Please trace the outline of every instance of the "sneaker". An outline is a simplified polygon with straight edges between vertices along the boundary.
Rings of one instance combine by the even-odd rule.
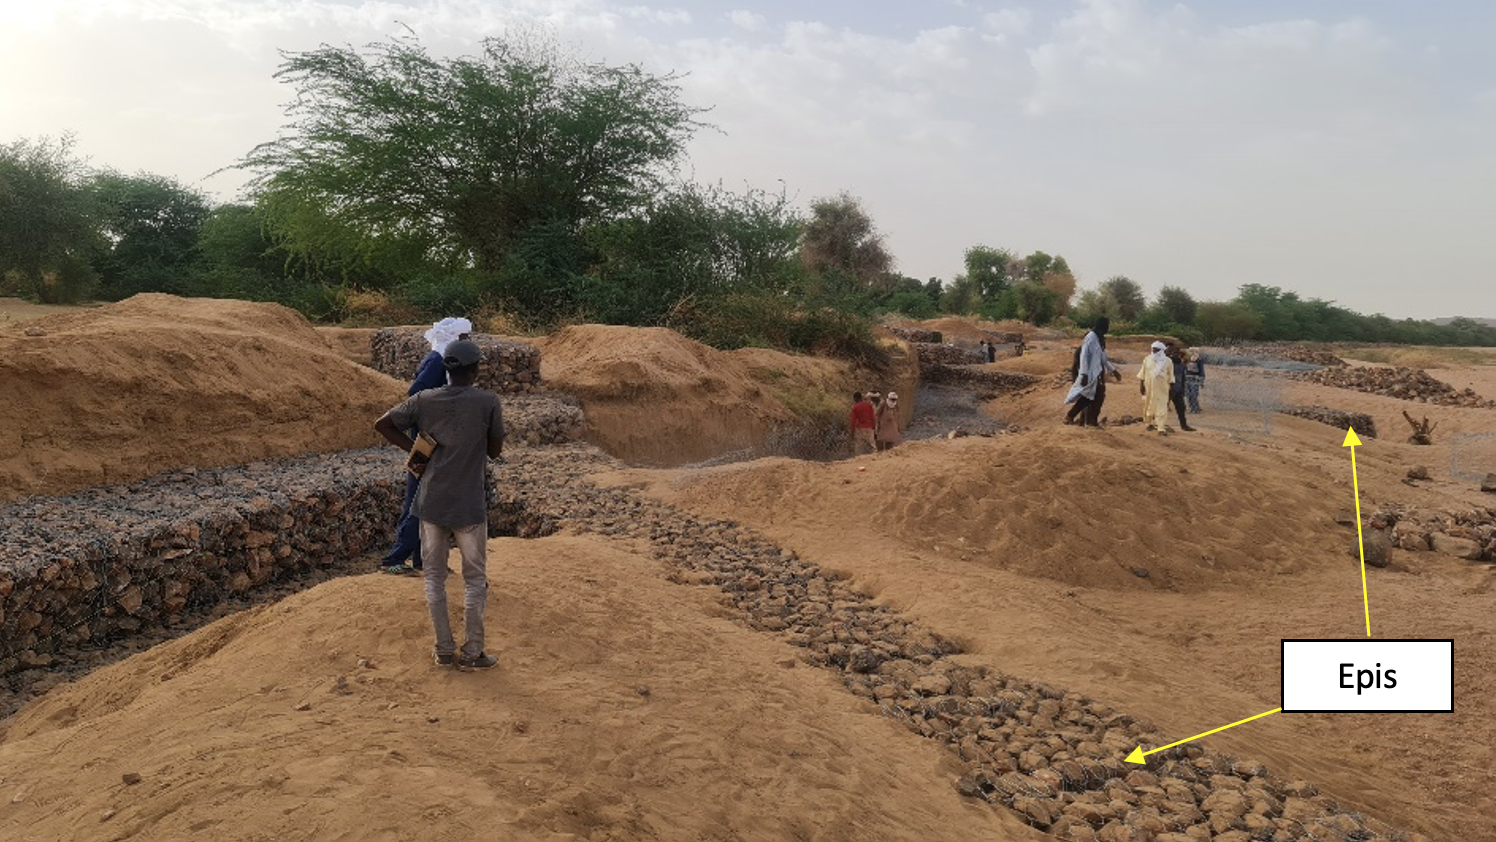
[[[490,669],[497,666],[498,660],[492,656],[481,652],[475,656],[462,655],[457,658],[456,665],[459,670],[465,671]]]
[[[391,575],[404,576],[416,575],[418,571],[407,565],[402,563],[391,565],[381,565],[380,570],[382,573]]]
[[[450,667],[454,665],[456,659],[454,653],[448,653],[444,654],[432,652],[435,665],[442,667]]]

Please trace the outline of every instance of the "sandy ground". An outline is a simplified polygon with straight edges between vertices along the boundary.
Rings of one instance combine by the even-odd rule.
[[[1354,505],[1349,464],[1338,430],[1300,419],[1283,419],[1269,436],[1250,438],[1212,431],[1161,438],[1133,426],[1097,432],[1058,426],[1058,386],[997,408],[1047,428],[1017,436],[910,444],[890,453],[826,466],[776,460],[699,472],[631,472],[623,477],[676,504],[760,527],[783,545],[849,576],[881,599],[964,643],[972,661],[1088,694],[1149,718],[1182,738],[1279,706],[1279,640],[1286,638],[1361,638],[1364,627],[1354,532],[1333,520]],[[1388,823],[1450,840],[1495,840],[1490,768],[1493,761],[1496,582],[1492,567],[1427,553],[1402,553],[1390,569],[1370,571],[1368,586],[1373,632],[1379,638],[1454,638],[1457,658],[1454,714],[1280,714],[1209,738],[1212,745],[1268,762],[1279,774],[1313,780],[1329,793]],[[1377,439],[1359,450],[1363,509],[1390,501],[1434,506],[1490,501],[1465,481],[1441,480],[1414,488],[1400,481],[1408,464],[1429,449]],[[1398,401],[1321,388],[1316,402],[1351,407]],[[1490,428],[1496,413],[1432,408],[1469,427]]]
[[[634,463],[680,466],[761,444],[777,426],[794,423],[824,406],[829,395],[849,395],[854,390],[871,386],[848,363],[763,349],[722,352],[663,328],[580,325],[563,329],[550,337],[525,339],[541,348],[544,386],[578,397],[587,416],[586,440]],[[911,381],[902,368],[889,377],[888,389]]]
[[[13,297],[0,297],[0,328],[33,320],[44,316],[86,309],[94,305],[57,305],[39,304]]]
[[[429,627],[418,581],[370,575],[328,583],[267,608],[242,613],[53,692],[0,727],[0,837],[10,842],[113,840],[471,840],[818,840],[1045,839],[1002,810],[960,797],[953,787],[955,757],[845,692],[832,673],[799,664],[796,649],[727,621],[707,589],[668,584],[652,559],[593,539],[554,537],[533,542],[510,539],[491,542],[489,643],[503,665],[492,672],[458,674],[429,663]],[[133,787],[121,782],[127,772],[142,776]],[[448,585],[460,605],[455,576]]]
[[[349,361],[331,348],[302,316],[280,305],[176,297],[151,293],[103,306],[47,315],[21,324],[0,327],[0,383],[19,384],[0,407],[0,426],[17,436],[20,444],[0,450],[0,500],[139,479],[173,467],[226,465],[270,457],[374,445],[373,420],[405,396],[401,383]]]
[[[54,690],[0,727],[0,839],[410,839],[438,830],[442,839],[1041,839],[1006,813],[956,796],[954,756],[881,717],[842,689],[834,674],[798,665],[795,649],[729,621],[709,590],[667,584],[658,563],[624,545],[563,536],[493,543],[491,644],[504,666],[490,674],[460,675],[433,668],[418,582],[373,576],[341,580],[223,622]],[[989,404],[992,414],[1031,430],[995,438],[910,443],[885,454],[825,465],[773,459],[709,470],[635,469],[598,479],[633,484],[685,508],[742,521],[965,646],[965,660],[1086,694],[1153,721],[1181,739],[1278,706],[1280,638],[1360,638],[1365,629],[1353,531],[1334,522],[1355,504],[1341,430],[1273,413],[1269,430],[1252,433],[1253,413],[1206,412],[1200,434],[1152,437],[1136,426],[1097,431],[1060,427],[1060,384]],[[269,405],[341,431],[317,406],[335,406],[361,430],[395,384],[349,363],[354,338],[321,336],[291,314],[225,303],[158,302],[103,323],[94,313],[46,316],[42,343],[0,326],[0,370],[40,385],[61,372],[82,382],[0,410],[13,429],[46,429],[45,452],[78,467],[70,483],[159,470],[164,459],[236,461],[267,433],[249,410]],[[1367,575],[1373,633],[1380,638],[1454,638],[1457,661],[1453,714],[1280,714],[1207,738],[1209,746],[1258,759],[1383,821],[1442,840],[1496,840],[1491,769],[1496,753],[1496,576],[1491,565],[1401,551],[1390,568]],[[544,340],[547,379],[599,407],[604,441],[685,462],[685,448],[728,448],[741,428],[782,419],[784,383],[806,395],[839,384],[836,364],[757,352],[711,355],[673,335],[575,331]],[[1371,413],[1385,432],[1357,452],[1363,511],[1387,503],[1444,509],[1492,501],[1450,468],[1454,436],[1496,434],[1496,411],[1441,408],[1285,381],[1276,387],[1285,400]],[[1034,352],[993,366],[1043,375],[1067,370],[1073,341],[1039,337]],[[1441,444],[1425,449],[1403,442],[1402,408],[1440,420]],[[1464,366],[1430,373],[1496,398],[1496,367]],[[1108,415],[1139,412],[1131,379],[1108,400]],[[1119,340],[1110,345],[1130,377],[1146,342]],[[1214,369],[1210,388],[1245,388],[1255,373]],[[286,426],[287,439],[307,449],[347,446]],[[1410,486],[1401,480],[1418,463],[1431,468],[1433,481]],[[32,476],[0,461],[12,491]],[[85,349],[85,362],[54,365],[62,349]]]

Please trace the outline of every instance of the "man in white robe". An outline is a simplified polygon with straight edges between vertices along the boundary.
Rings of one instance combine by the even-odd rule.
[[[1149,431],[1171,432],[1167,423],[1169,408],[1170,386],[1175,382],[1173,362],[1167,355],[1164,343],[1155,341],[1151,347],[1152,353],[1144,359],[1137,376],[1140,381],[1140,392],[1144,401],[1144,420]]]

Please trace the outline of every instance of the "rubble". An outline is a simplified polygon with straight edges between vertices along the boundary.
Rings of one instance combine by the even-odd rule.
[[[1354,428],[1358,435],[1371,438],[1377,438],[1375,422],[1370,415],[1315,405],[1310,406],[1290,406],[1279,410],[1285,414],[1304,418],[1344,430]]]
[[[539,349],[527,343],[502,340],[486,334],[473,334],[469,337],[481,350],[483,355],[477,385],[481,388],[501,393],[525,393],[538,391],[541,381]],[[374,333],[371,339],[371,358],[374,369],[407,383],[413,379],[421,362],[431,351],[422,328],[382,328]]]
[[[1430,404],[1475,408],[1496,408],[1496,402],[1483,398],[1470,389],[1459,390],[1429,375],[1421,369],[1401,368],[1344,367],[1322,369],[1310,372],[1299,372],[1288,375],[1298,380]]]

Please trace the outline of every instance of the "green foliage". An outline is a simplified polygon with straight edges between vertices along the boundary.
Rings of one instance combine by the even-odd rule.
[[[982,244],[967,249],[964,255],[965,277],[975,285],[978,295],[985,301],[994,301],[1009,287],[1009,276],[1015,267],[1016,257],[1006,249],[993,248]]]
[[[1253,339],[1259,336],[1263,325],[1261,317],[1248,308],[1238,303],[1205,302],[1198,305],[1195,325],[1204,335],[1206,339],[1213,341],[1224,339]]]
[[[868,317],[831,307],[808,307],[788,296],[756,294],[731,294],[707,300],[684,302],[672,314],[667,326],[706,344],[725,349],[744,347],[775,347],[844,358],[880,371],[889,363],[888,352],[872,337],[872,322]]]
[[[87,299],[93,292],[98,278],[91,264],[96,254],[106,246],[97,226],[97,208],[85,184],[85,165],[73,156],[73,139],[66,135],[60,139],[20,140],[0,146],[0,290],[50,303],[69,303]]]
[[[1159,292],[1151,309],[1155,309],[1170,322],[1181,325],[1189,325],[1194,323],[1198,305],[1194,298],[1184,289],[1172,286],[1163,286]]]
[[[1097,289],[1102,299],[1102,309],[1097,315],[1106,315],[1125,321],[1133,321],[1139,318],[1145,308],[1146,300],[1140,285],[1126,276],[1116,275],[1102,282]]]
[[[588,242],[597,258],[578,295],[600,320],[625,323],[656,323],[682,299],[745,292],[787,294],[803,286],[803,273],[796,255],[803,221],[783,196],[754,191],[736,195],[721,188],[684,184],[655,200],[643,211],[589,230]]]
[[[889,292],[886,283],[893,261],[871,219],[857,198],[845,191],[834,197],[817,199],[811,203],[811,214],[802,231],[800,248],[801,260],[815,287],[813,294],[842,295],[859,291],[874,294]]]
[[[99,227],[107,243],[94,262],[100,278],[99,293],[104,298],[116,300],[147,291],[189,293],[189,277],[198,259],[198,247],[201,230],[210,213],[207,200],[200,192],[186,188],[171,178],[144,173],[128,177],[109,170],[95,174],[85,187],[93,194]]]
[[[939,303],[940,309],[944,312],[961,315],[975,313],[984,305],[979,283],[967,275],[962,274],[956,277],[943,291]]]
[[[438,60],[411,37],[355,49],[330,47],[287,55],[276,76],[297,90],[288,112],[293,119],[279,139],[257,146],[238,165],[256,171],[254,187],[275,199],[271,220],[292,253],[339,243],[337,252],[367,254],[372,243],[390,239],[416,244],[431,262],[449,269],[470,268],[504,275],[511,289],[574,289],[583,250],[573,244],[563,256],[538,257],[537,243],[554,244],[557,229],[580,236],[581,227],[636,210],[661,191],[668,170],[682,155],[701,111],[681,103],[677,76],[652,76],[636,66],[613,67],[567,60],[545,44],[485,39],[480,56]],[[530,277],[541,270],[559,272],[555,278]]]
[[[938,314],[936,303],[926,294],[922,291],[905,291],[893,294],[889,299],[886,306],[891,311],[901,313],[912,318],[921,319],[932,318]]]

